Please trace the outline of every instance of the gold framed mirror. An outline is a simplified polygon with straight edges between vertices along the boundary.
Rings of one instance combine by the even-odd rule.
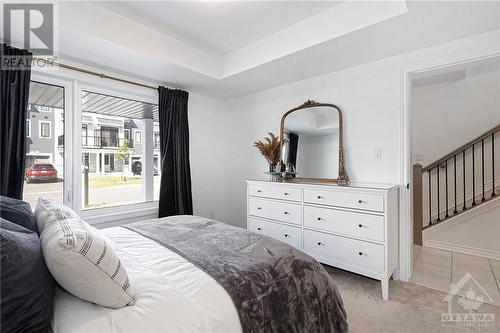
[[[344,165],[343,144],[343,134],[342,111],[338,105],[327,103],[320,103],[309,100],[301,105],[288,111],[282,115],[280,125],[280,171],[283,179],[287,181],[332,182],[340,184],[347,184],[348,178]]]

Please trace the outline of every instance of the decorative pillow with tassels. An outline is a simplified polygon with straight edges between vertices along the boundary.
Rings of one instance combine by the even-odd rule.
[[[55,279],[64,289],[75,296],[93,303],[112,308],[118,308],[134,304],[135,300],[126,270],[117,256],[110,241],[102,232],[86,223],[73,211],[69,208],[46,199],[40,198],[35,213],[39,229],[43,253],[47,266]]]

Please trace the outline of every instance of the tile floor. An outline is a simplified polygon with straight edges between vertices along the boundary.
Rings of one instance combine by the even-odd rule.
[[[414,252],[415,257],[411,282],[420,285],[445,292],[449,292],[452,284],[456,284],[463,278],[466,273],[470,273],[477,282],[491,298],[486,297],[486,302],[495,305],[500,306],[500,261],[496,260],[426,247],[416,246]]]

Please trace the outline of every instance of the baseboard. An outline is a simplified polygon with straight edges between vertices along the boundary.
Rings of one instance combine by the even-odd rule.
[[[424,242],[424,246],[438,249],[456,252],[477,256],[484,257],[497,260],[500,260],[500,251],[495,251],[478,248],[465,246],[451,243],[436,241],[432,240],[428,240]]]

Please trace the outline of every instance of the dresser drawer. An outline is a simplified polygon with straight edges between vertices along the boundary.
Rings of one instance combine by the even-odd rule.
[[[374,215],[324,208],[308,206],[304,206],[304,226],[307,227],[323,230],[335,233],[377,241],[384,241],[384,217]]]
[[[304,230],[304,250],[313,255],[316,254],[322,257],[336,259],[362,266],[379,271],[384,271],[384,246],[380,245],[339,236],[329,235],[314,231]]]
[[[299,188],[280,186],[275,186],[263,184],[248,184],[248,195],[262,197],[278,199],[293,201],[302,201],[302,190]]]
[[[347,192],[342,191],[324,190],[308,189],[304,189],[304,201],[310,203],[358,209],[368,210],[382,212],[384,211],[384,195]]]
[[[248,221],[248,230],[265,235],[273,238],[287,243],[297,248],[302,248],[302,243],[301,228],[297,227],[290,226],[284,225],[277,223],[257,219],[249,218]]]
[[[257,216],[259,217],[273,219],[285,222],[301,225],[301,205],[285,202],[274,201],[263,199],[250,197],[248,201],[248,211],[249,215]]]

